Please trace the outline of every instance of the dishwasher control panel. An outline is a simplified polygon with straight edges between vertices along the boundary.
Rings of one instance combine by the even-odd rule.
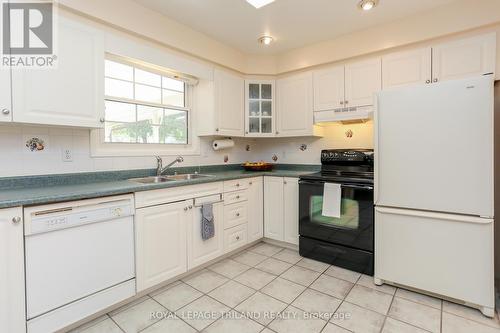
[[[134,208],[132,200],[110,200],[95,204],[76,206],[68,206],[57,208],[48,207],[45,210],[43,206],[37,207],[40,210],[33,210],[30,214],[28,219],[25,219],[25,235],[47,232],[59,229],[74,227],[87,224],[113,220],[134,215]]]

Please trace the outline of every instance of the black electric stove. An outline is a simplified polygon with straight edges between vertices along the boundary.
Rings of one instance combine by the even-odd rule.
[[[310,258],[373,276],[374,226],[373,176],[373,150],[360,150],[322,150],[321,155],[322,169],[318,173],[301,176],[299,182],[299,250],[301,255]],[[340,217],[323,216],[323,189],[325,183],[336,183],[341,185],[341,212]]]

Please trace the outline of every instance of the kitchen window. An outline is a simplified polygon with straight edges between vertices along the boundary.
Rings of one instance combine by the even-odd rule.
[[[173,145],[187,145],[189,141],[189,123],[190,112],[188,94],[189,85],[174,75],[170,75],[167,70],[163,71],[154,66],[150,67],[109,55],[105,61],[105,104],[104,143],[150,144]]]

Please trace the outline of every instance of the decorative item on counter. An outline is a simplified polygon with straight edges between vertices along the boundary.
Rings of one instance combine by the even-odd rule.
[[[278,158],[277,155],[274,154],[272,157],[272,160],[275,162],[277,162]]]
[[[222,140],[214,140],[212,144],[213,149],[216,151],[224,149],[226,149],[234,147],[235,144],[233,140],[231,139],[224,139]]]
[[[303,151],[307,150],[307,145],[305,144],[301,144],[299,148],[302,152]]]
[[[262,162],[248,162],[248,161],[242,164],[242,165],[246,171],[270,171],[274,168],[274,164],[261,161]]]
[[[347,138],[352,138],[353,136],[353,131],[350,129],[346,131],[345,134]]]
[[[248,143],[245,148],[246,151],[250,151],[251,149],[251,147]]]
[[[228,155],[224,155],[224,162],[227,163],[228,163],[229,159],[229,156]]]
[[[32,152],[43,151],[45,148],[45,141],[42,139],[38,137],[32,137],[26,141],[26,147]]]

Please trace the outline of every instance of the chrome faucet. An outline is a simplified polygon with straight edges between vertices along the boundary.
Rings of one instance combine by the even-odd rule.
[[[159,156],[155,156],[157,160],[157,173],[156,171],[157,176],[161,176],[167,169],[176,163],[180,163],[184,161],[183,157],[181,156],[176,157],[176,159],[164,167],[163,166],[163,162],[161,157]]]

